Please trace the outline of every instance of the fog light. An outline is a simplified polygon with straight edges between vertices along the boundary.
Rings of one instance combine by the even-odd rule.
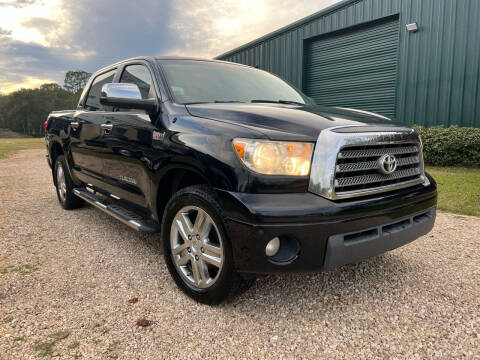
[[[270,257],[275,255],[278,251],[280,247],[280,240],[277,236],[269,241],[265,249],[265,251],[266,255]]]

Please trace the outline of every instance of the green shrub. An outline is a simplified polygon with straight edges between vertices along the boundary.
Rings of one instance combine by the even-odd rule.
[[[480,128],[471,128],[452,126],[447,128],[441,127],[435,127],[427,128],[419,126],[415,126],[415,130],[419,133],[423,141],[425,163],[429,165],[438,166],[467,166],[480,167]]]

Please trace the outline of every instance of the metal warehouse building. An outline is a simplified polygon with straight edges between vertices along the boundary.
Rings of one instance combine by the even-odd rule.
[[[254,66],[276,74],[303,91],[321,105],[351,107],[376,112],[405,123],[429,126],[445,126],[454,125],[480,127],[480,0],[345,0],[337,4],[222,55],[218,59]]]

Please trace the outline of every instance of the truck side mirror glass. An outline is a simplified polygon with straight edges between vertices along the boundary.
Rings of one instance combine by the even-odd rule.
[[[154,112],[157,108],[157,100],[154,98],[144,99],[143,100],[139,89],[136,84],[128,83],[107,83],[102,86],[100,98],[100,103],[103,105],[129,109],[143,109],[150,113]]]

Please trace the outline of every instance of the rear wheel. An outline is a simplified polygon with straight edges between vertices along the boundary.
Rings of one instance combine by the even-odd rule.
[[[248,282],[240,277],[234,270],[232,249],[227,233],[225,223],[220,206],[216,200],[213,192],[206,185],[194,185],[181,190],[175,194],[166,206],[162,226],[162,236],[165,260],[172,277],[181,290],[194,299],[204,304],[217,304],[245,289],[251,284],[252,280]]]
[[[54,169],[55,184],[57,192],[57,196],[61,206],[65,209],[73,209],[81,207],[84,203],[83,200],[74,195],[73,190],[73,183],[70,176],[64,156],[62,154],[56,158]]]

